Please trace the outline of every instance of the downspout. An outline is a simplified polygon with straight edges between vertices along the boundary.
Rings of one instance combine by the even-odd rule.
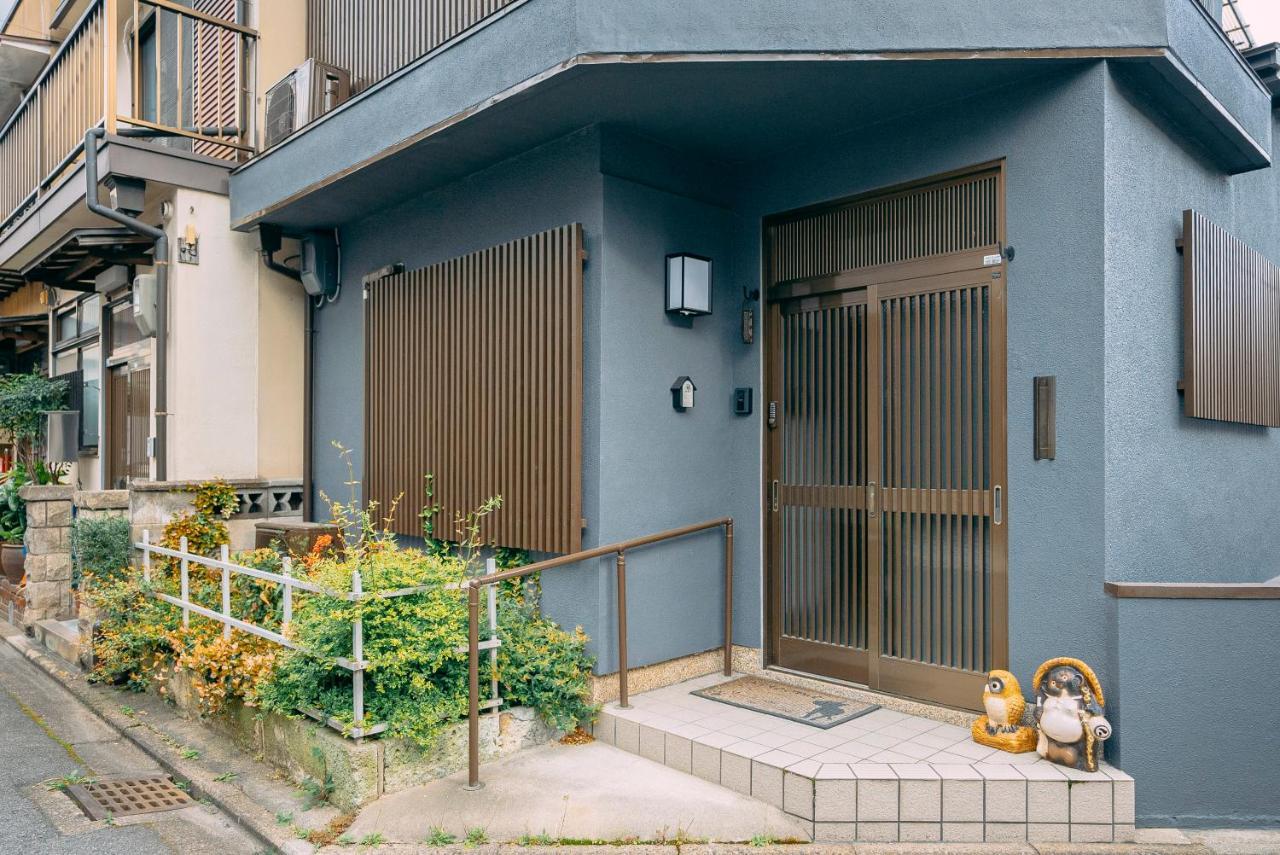
[[[303,474],[303,521],[314,522],[313,473],[314,450],[313,445],[313,420],[312,416],[314,371],[313,358],[314,338],[316,333],[315,320],[315,307],[309,296],[306,300],[306,315],[304,349],[304,416],[303,435],[304,449]]]
[[[118,223],[138,234],[154,240],[153,255],[156,279],[156,342],[154,356],[155,378],[155,412],[156,424],[153,454],[156,460],[156,481],[166,481],[167,474],[167,320],[169,252],[168,241],[165,231],[100,203],[98,197],[98,168],[97,164],[98,140],[105,136],[105,128],[98,127],[87,130],[84,141],[87,208],[93,213]]]

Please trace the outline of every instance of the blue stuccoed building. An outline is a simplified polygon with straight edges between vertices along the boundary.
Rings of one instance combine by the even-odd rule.
[[[1115,797],[1089,839],[1126,840],[1134,826],[1280,824],[1276,689],[1280,682],[1280,360],[1280,184],[1276,170],[1277,47],[1233,45],[1216,3],[1193,0],[987,0],[519,0],[484,4],[441,29],[411,26],[391,12],[354,19],[340,2],[308,2],[309,89],[317,119],[267,96],[267,149],[230,176],[233,227],[300,242],[308,291],[307,480],[313,518],[325,518],[318,494],[345,495],[346,468],[329,443],[350,447],[365,499],[404,497],[398,531],[420,538],[421,478],[431,472],[446,517],[503,494],[486,535],[501,545],[554,556],[722,517],[733,517],[732,630],[740,661],[948,709],[979,710],[987,670],[1009,669],[1027,690],[1041,661],[1076,656],[1097,671],[1115,734],[1105,746]],[[628,552],[629,665],[667,683],[688,677],[723,640],[723,539],[703,533]],[[544,574],[543,611],[590,634],[601,676],[619,668],[613,562],[605,558]],[[810,811],[819,839],[908,839],[906,814],[829,829]],[[1056,821],[1024,815],[1014,839],[1075,839],[1076,807]],[[606,706],[607,739],[624,739]],[[953,840],[944,807],[937,836]]]

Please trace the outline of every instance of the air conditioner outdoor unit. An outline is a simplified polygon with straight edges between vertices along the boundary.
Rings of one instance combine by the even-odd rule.
[[[351,91],[349,72],[309,58],[267,92],[264,138],[264,148],[271,148],[307,124],[331,110],[350,97]]]

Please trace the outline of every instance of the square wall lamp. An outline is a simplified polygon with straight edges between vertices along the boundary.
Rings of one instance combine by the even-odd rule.
[[[666,297],[666,312],[686,316],[709,315],[712,310],[712,259],[690,254],[673,254],[667,256]]]

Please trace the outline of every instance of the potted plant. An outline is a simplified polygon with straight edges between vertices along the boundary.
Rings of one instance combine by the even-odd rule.
[[[18,491],[27,484],[55,484],[60,482],[67,469],[63,465],[51,466],[43,459],[43,431],[46,412],[64,406],[67,398],[67,384],[65,380],[48,377],[38,370],[30,374],[11,374],[0,377],[0,429],[9,435],[14,449],[14,466],[0,478],[0,565],[7,579],[16,586],[24,576],[24,556],[23,539],[26,527],[26,507]]]
[[[0,475],[0,568],[9,582],[17,587],[24,577],[24,551],[23,541],[26,525],[26,514],[25,503],[19,495],[20,488],[27,482],[24,468],[17,467]]]

